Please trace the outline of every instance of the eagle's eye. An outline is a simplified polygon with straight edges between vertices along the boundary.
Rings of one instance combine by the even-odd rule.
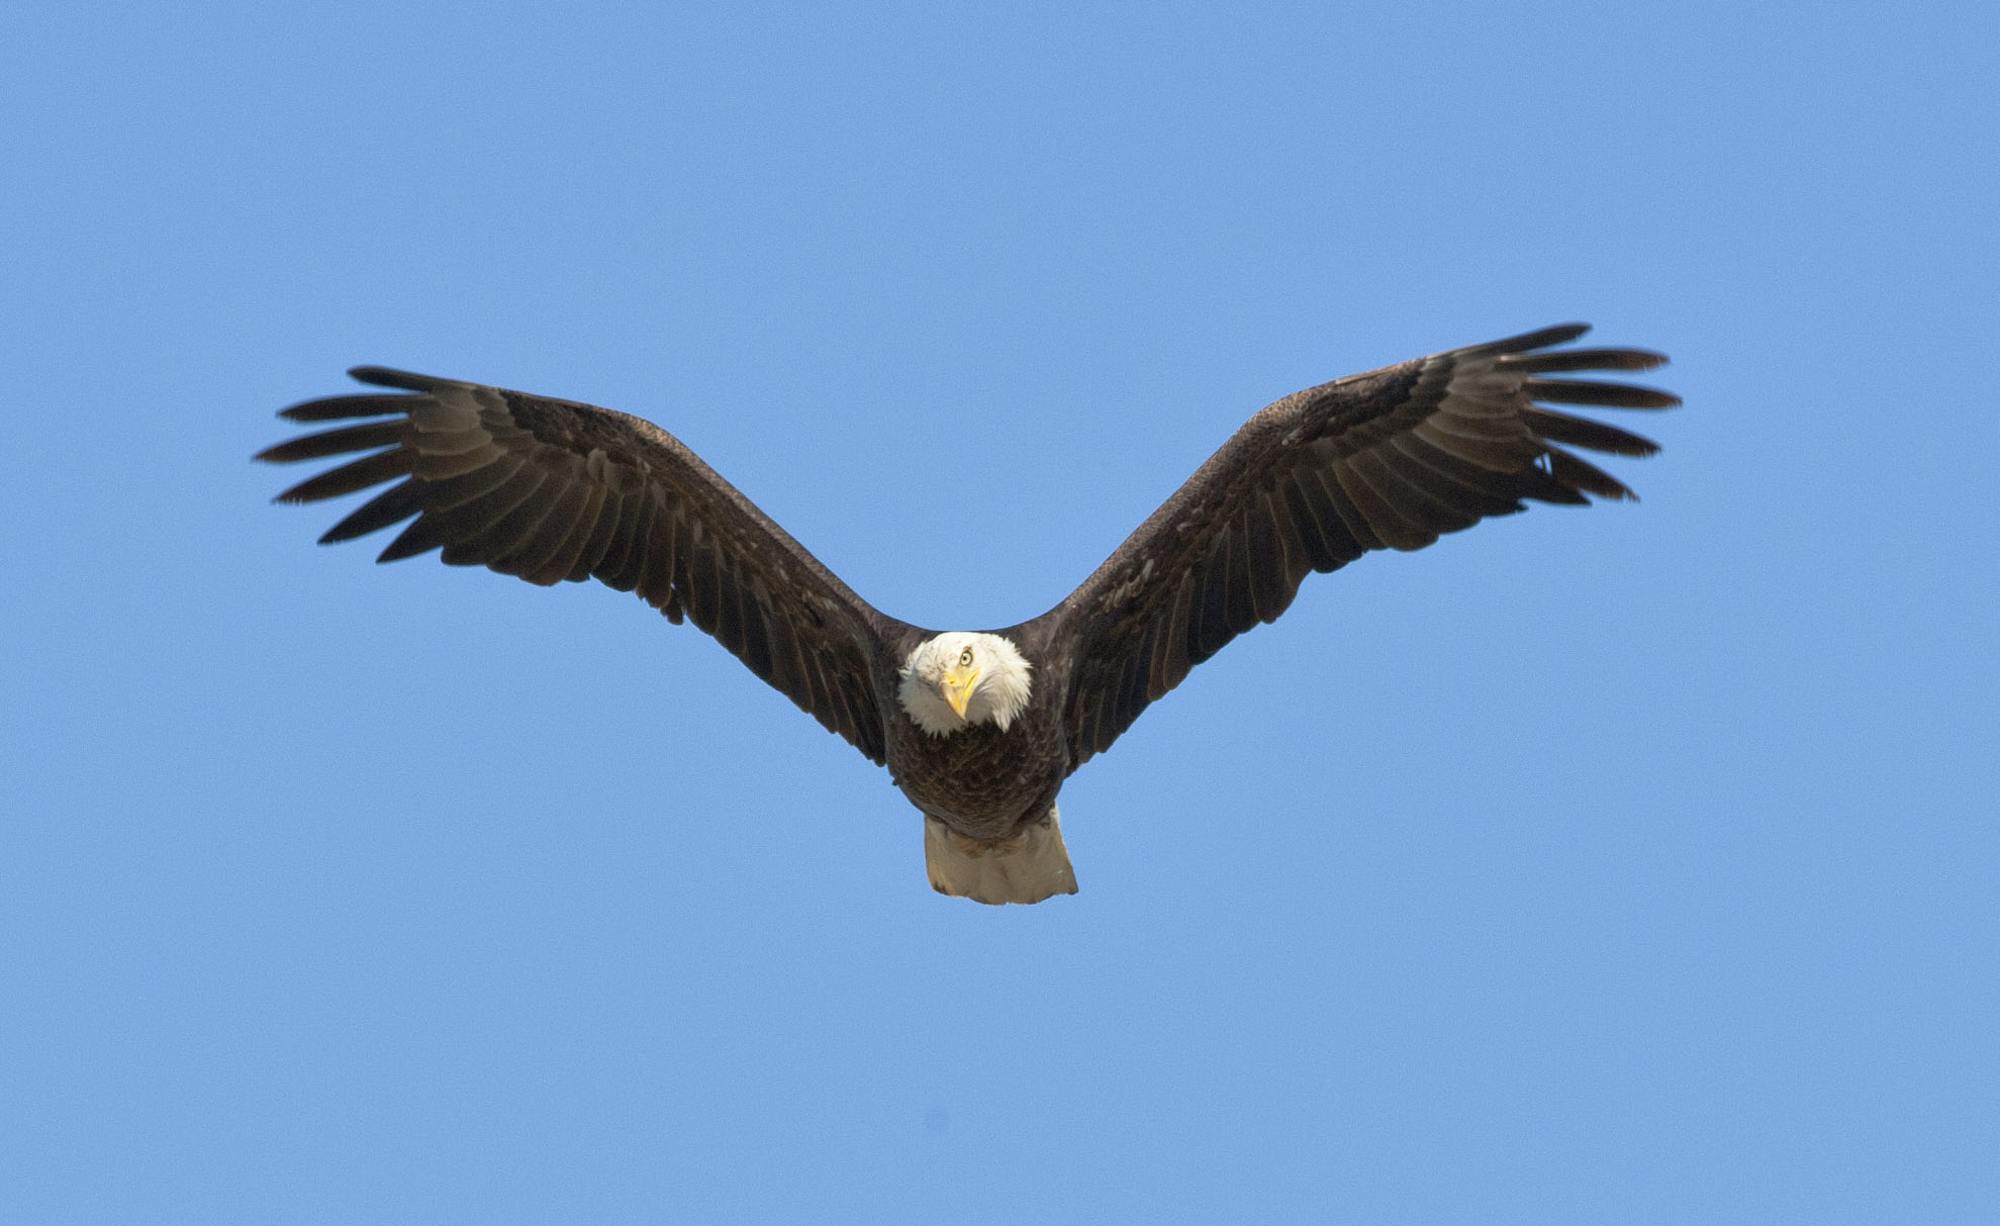
[[[970,667],[973,660],[973,650],[968,646],[962,650],[958,662],[958,667],[963,668]]]

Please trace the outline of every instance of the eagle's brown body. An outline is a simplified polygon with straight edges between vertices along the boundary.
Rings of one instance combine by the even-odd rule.
[[[760,676],[880,765],[926,817],[933,884],[988,901],[1030,901],[1074,887],[1055,817],[1055,797],[1067,775],[1113,743],[1143,710],[1234,637],[1283,613],[1308,572],[1333,570],[1375,548],[1417,549],[1481,519],[1524,509],[1524,499],[1575,504],[1631,492],[1564,445],[1641,456],[1657,448],[1627,431],[1543,407],[1546,402],[1651,409],[1678,403],[1672,395],[1623,383],[1548,377],[1567,372],[1647,369],[1665,360],[1641,349],[1551,349],[1582,334],[1582,325],[1567,325],[1400,364],[1298,392],[1257,413],[1071,595],[1039,619],[998,631],[1032,666],[1033,691],[1011,725],[971,722],[942,734],[919,729],[897,697],[912,652],[938,636],[878,612],[669,433],[627,414],[485,386],[376,368],[357,368],[357,378],[414,394],[345,396],[307,402],[285,412],[293,421],[358,421],[270,448],[260,458],[287,461],[365,453],[286,492],[280,499],[312,502],[395,481],[321,538],[343,540],[413,519],[381,556],[386,561],[440,548],[447,564],[480,564],[542,584],[597,578],[711,634]],[[1060,871],[1012,872],[1007,861],[1060,855]]]
[[[1039,657],[1015,638],[1034,668],[1035,685],[1026,710],[1004,731],[991,724],[974,724],[948,736],[935,736],[921,730],[892,705],[886,722],[887,764],[892,780],[918,809],[966,837],[987,842],[1009,838],[1023,826],[1045,819],[1073,766],[1060,714],[1068,690],[1061,662]],[[994,632],[1012,638],[1020,629]],[[928,634],[914,631],[912,645]]]

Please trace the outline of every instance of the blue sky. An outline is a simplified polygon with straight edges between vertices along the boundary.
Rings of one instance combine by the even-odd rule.
[[[973,1220],[1975,1221],[2000,1200],[2000,834],[1995,831],[1995,141],[1990,112],[2000,21],[1978,6],[1081,6],[70,6],[27,0],[0,14],[7,431],[0,898],[0,1217],[22,1221]],[[982,909],[925,887],[917,816],[873,768],[699,635],[599,587],[558,589],[311,543],[337,512],[269,506],[290,474],[249,464],[285,403],[342,390],[346,365],[394,364],[623,407],[674,430],[881,608],[924,625],[1003,625],[1052,605],[1263,402],[1327,378],[1572,317],[1670,354],[1686,410],[1637,423],[1666,453],[1616,465],[1642,504],[1532,513],[1311,581],[1284,620],[1233,644],[1069,784],[1062,812],[1084,892],[1037,908]],[[941,488],[920,456],[966,454],[973,479]]]

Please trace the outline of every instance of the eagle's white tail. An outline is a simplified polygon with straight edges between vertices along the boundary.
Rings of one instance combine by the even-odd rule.
[[[1077,884],[1060,828],[1058,812],[1053,804],[1045,820],[1029,825],[1010,838],[989,842],[969,838],[953,831],[935,818],[924,817],[925,853],[930,882],[938,892],[991,904],[1040,902],[1058,893],[1076,893]]]

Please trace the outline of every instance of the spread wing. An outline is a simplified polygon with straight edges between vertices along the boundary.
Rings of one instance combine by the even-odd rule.
[[[1069,720],[1073,768],[1111,745],[1144,709],[1239,634],[1283,614],[1309,571],[1332,571],[1373,549],[1416,550],[1482,519],[1524,510],[1524,500],[1582,504],[1590,498],[1631,499],[1630,489],[1565,447],[1642,457],[1658,450],[1653,443],[1621,429],[1544,407],[1548,403],[1656,410],[1680,403],[1668,393],[1621,383],[1548,376],[1571,372],[1646,370],[1665,363],[1663,355],[1635,349],[1551,349],[1588,331],[1574,323],[1424,358],[1294,393],[1256,414],[1071,595],[1037,621],[1047,641],[1072,644]]]
[[[541,585],[593,577],[618,590],[633,591],[676,624],[687,618],[741,659],[751,670],[879,764],[885,760],[884,727],[870,668],[876,642],[901,624],[881,615],[676,438],[642,419],[615,411],[470,383],[363,366],[350,372],[357,380],[414,394],[356,394],[304,402],[281,413],[297,423],[353,422],[284,442],[259,454],[261,460],[288,462],[361,454],[278,495],[281,502],[314,502],[393,482],[323,535],[322,544],[357,537],[413,519],[379,556],[385,562],[440,549],[446,564],[479,565]]]

